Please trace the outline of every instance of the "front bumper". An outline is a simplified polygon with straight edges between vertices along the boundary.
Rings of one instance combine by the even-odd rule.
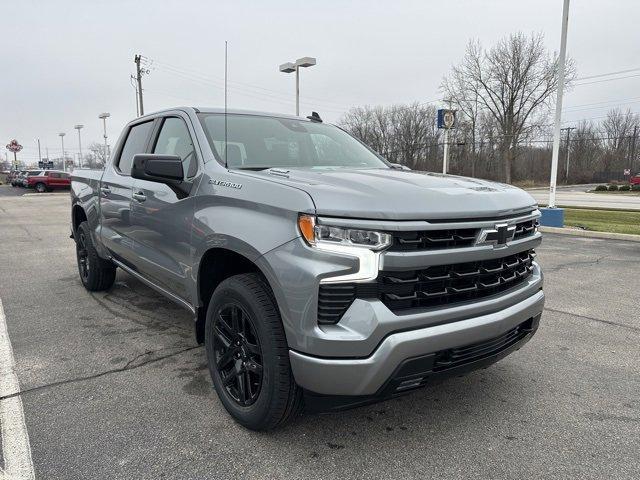
[[[487,349],[485,357],[480,356],[466,364],[455,366],[454,371],[479,368],[499,359],[526,343],[535,332],[544,306],[544,294],[541,289],[532,295],[516,304],[496,312],[453,322],[389,334],[379,344],[371,354],[363,358],[321,358],[291,350],[290,359],[292,370],[297,383],[307,391],[322,395],[360,397],[365,400],[369,397],[380,398],[395,394],[395,387],[389,390],[389,386],[408,381],[408,387],[419,386],[424,379],[411,384],[412,379],[442,375],[447,369],[437,372],[429,369],[439,352],[486,342],[489,346],[493,340],[519,327],[529,329],[503,348]],[[408,377],[402,373],[402,365],[411,359],[422,359],[409,368],[415,370]],[[353,403],[362,403],[356,399]]]

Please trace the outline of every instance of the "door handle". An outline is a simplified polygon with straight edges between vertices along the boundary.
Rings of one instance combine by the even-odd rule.
[[[146,199],[146,197],[143,192],[134,192],[132,195],[133,198],[139,202],[144,202]]]
[[[108,186],[102,186],[100,189],[102,194],[105,196],[106,196],[112,192]]]

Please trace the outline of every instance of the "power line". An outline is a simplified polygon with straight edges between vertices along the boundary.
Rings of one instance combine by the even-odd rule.
[[[224,87],[224,80],[218,80],[214,77],[210,77],[198,72],[193,71],[155,60],[148,59],[150,68],[158,68],[163,71],[180,77],[184,79],[207,85],[214,85],[222,91]],[[289,94],[242,82],[234,81],[229,81],[230,84],[242,85],[229,87],[241,95],[254,98],[265,97],[289,103],[293,102],[292,101]],[[324,100],[319,100],[309,96],[304,97],[310,101],[301,102],[309,106],[319,106],[328,111],[342,113],[345,109],[335,110],[336,106],[343,107],[344,104],[336,102],[331,102]],[[260,90],[267,93],[256,92],[251,90]]]
[[[579,86],[595,84],[599,83],[612,81],[617,80],[625,79],[629,78],[640,77],[640,72],[639,74],[629,75],[614,78],[598,80],[590,82],[578,83],[577,83],[572,86]]]
[[[621,74],[633,72],[638,71],[640,70],[640,67],[636,68],[635,68],[606,73],[593,75],[589,76],[580,77],[575,79],[577,81],[604,77],[608,76]]]

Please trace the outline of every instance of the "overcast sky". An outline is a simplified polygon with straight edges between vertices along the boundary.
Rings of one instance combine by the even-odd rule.
[[[328,121],[335,121],[351,106],[433,101],[441,97],[439,84],[452,65],[460,61],[469,38],[479,38],[486,47],[511,32],[543,32],[549,50],[559,50],[562,0],[482,0],[354,1],[336,0],[296,1],[145,1],[108,0],[54,1],[2,0],[0,55],[3,61],[0,79],[0,146],[16,137],[25,148],[21,156],[26,162],[37,158],[36,138],[40,138],[43,149],[48,146],[51,158],[61,154],[59,132],[66,132],[65,150],[76,153],[78,145],[74,124],[85,124],[82,134],[83,146],[102,139],[100,112],[111,112],[107,130],[112,144],[125,122],[135,117],[135,96],[129,77],[134,71],[133,54],[140,53],[149,59],[149,74],[144,77],[144,104],[147,112],[178,105],[223,106],[224,40],[229,41],[229,107],[294,113],[294,76],[277,72],[279,64],[304,56],[316,56],[318,65],[301,72],[301,114],[316,110]],[[580,77],[640,67],[640,3],[636,0],[573,0],[570,13],[568,52],[575,60]],[[566,120],[601,117],[611,105],[640,111],[640,69],[616,81],[585,80],[565,96]]]

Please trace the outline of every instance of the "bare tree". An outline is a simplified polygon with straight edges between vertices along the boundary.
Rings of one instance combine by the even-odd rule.
[[[89,168],[103,168],[107,161],[107,157],[104,144],[94,142],[89,145],[88,149],[90,153],[84,157],[86,158]]]
[[[544,45],[542,35],[525,36],[521,33],[515,33],[503,39],[486,51],[477,40],[469,43],[462,61],[458,66],[454,66],[450,75],[443,80],[442,88],[446,95],[456,102],[465,117],[475,122],[478,114],[478,108],[489,113],[499,128],[501,138],[499,143],[504,169],[504,177],[507,182],[512,182],[512,166],[519,140],[539,127],[544,121],[550,105],[551,96],[558,88],[557,56],[549,54]],[[570,59],[567,63],[567,83],[574,78],[575,70]]]
[[[341,126],[368,145],[389,161],[404,164],[413,169],[425,169],[429,167],[431,159],[437,157],[439,133],[435,125],[436,113],[436,108],[430,105],[422,105],[416,102],[409,105],[395,105],[387,107],[358,107],[351,110],[344,115],[340,122]]]

